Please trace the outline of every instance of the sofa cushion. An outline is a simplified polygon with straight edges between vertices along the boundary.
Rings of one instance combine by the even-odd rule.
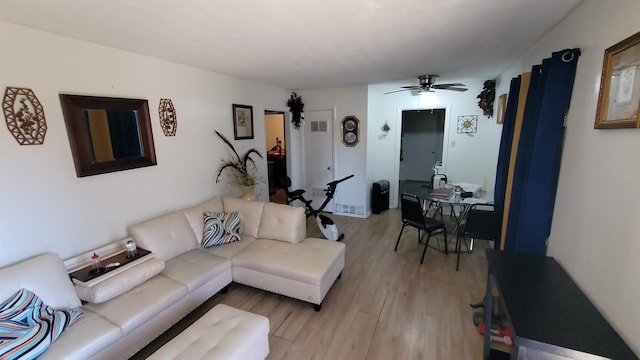
[[[145,281],[151,278],[162,271],[165,267],[164,261],[156,259],[150,259],[125,270],[118,274],[113,276],[90,287],[75,284],[76,291],[79,297],[83,300],[92,303],[102,303],[122,294],[141,284]]]
[[[57,360],[61,359],[70,360],[76,360],[87,359],[90,354],[95,354],[109,345],[117,341],[123,335],[119,327],[94,313],[84,309],[84,314],[78,319],[74,325],[66,330],[49,348],[38,360]]]
[[[199,287],[206,282],[214,278],[218,275],[231,268],[231,262],[227,259],[209,254],[199,249],[195,249],[182,254],[168,261],[162,275],[179,282],[187,286],[190,292]]]
[[[180,254],[195,248],[200,247],[188,221],[182,212],[173,212],[130,227],[130,232],[140,247],[149,250],[154,253],[155,258],[166,261]]]
[[[242,235],[240,241],[222,245],[208,248],[202,248],[201,250],[207,253],[228,259],[230,259],[240,252],[249,245],[257,239],[246,235]]]
[[[214,212],[206,211],[203,216],[204,218],[204,224],[202,246],[206,248],[219,245],[235,242],[240,240],[240,216],[238,212],[222,213],[224,212]]]
[[[0,359],[36,358],[48,348],[63,332],[66,328],[72,325],[82,314],[82,310],[55,310],[51,307],[44,304],[39,297],[28,289],[20,289],[13,295],[0,304]]]
[[[203,214],[205,211],[218,212],[224,212],[223,202],[221,198],[214,198],[201,203],[188,208],[182,211],[187,219],[196,237],[197,243],[200,244],[202,243],[202,237],[203,233],[202,231],[204,222],[203,221]]]
[[[304,208],[274,203],[266,203],[263,208],[259,229],[256,238],[277,240],[295,243],[301,242],[306,236],[306,218]]]
[[[5,299],[14,294],[20,289],[23,288],[30,290],[38,295],[44,303],[52,307],[57,310],[70,309],[82,306],[81,302],[76,293],[62,260],[57,254],[46,253],[0,269],[0,299]]]
[[[281,277],[315,285],[319,285],[323,276],[330,269],[334,262],[344,260],[344,243],[320,239],[308,238],[301,242],[294,245],[282,241],[259,239],[255,241],[242,251],[232,258],[233,268],[240,267],[270,274]]]
[[[100,304],[88,303],[84,305],[85,308],[96,313],[120,327],[123,334],[126,334],[139,327],[144,323],[183,297],[187,295],[187,288],[185,285],[161,275],[157,275],[129,291],[115,298]]]
[[[254,237],[258,237],[257,233],[260,225],[264,203],[259,201],[251,201],[235,198],[223,197],[224,212],[239,212],[241,217],[241,233]]]

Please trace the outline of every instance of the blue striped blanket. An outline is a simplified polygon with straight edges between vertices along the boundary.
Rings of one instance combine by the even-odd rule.
[[[32,292],[26,289],[21,289],[0,305],[0,359],[4,360],[19,359],[34,359],[41,355],[62,333],[65,329],[73,324],[82,314],[82,310],[55,310],[51,307],[46,305]]]

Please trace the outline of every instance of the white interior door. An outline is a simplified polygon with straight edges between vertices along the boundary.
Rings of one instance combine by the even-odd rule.
[[[312,200],[312,206],[315,210],[321,205],[325,198],[324,190],[327,183],[334,180],[333,157],[333,120],[334,116],[332,110],[313,110],[304,112],[305,119],[303,128],[305,156],[304,161],[304,180],[305,198]],[[325,207],[325,211],[330,212],[334,211],[333,200]]]

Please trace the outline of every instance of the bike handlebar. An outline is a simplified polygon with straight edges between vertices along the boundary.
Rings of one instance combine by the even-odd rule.
[[[338,180],[335,180],[331,182],[330,182],[326,184],[330,187],[334,187],[338,185],[337,184],[347,180],[355,176],[352,174],[348,176]]]

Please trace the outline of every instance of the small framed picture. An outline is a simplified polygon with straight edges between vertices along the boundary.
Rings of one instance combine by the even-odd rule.
[[[243,105],[233,104],[233,114],[234,136],[234,140],[249,139],[254,139],[253,114],[253,110],[252,106],[247,105]]]
[[[606,49],[604,56],[600,88],[594,129],[640,128],[640,116],[639,112],[640,98],[640,32]]]
[[[506,107],[507,99],[507,94],[502,94],[498,97],[497,116],[497,124],[504,124],[504,119]]]

